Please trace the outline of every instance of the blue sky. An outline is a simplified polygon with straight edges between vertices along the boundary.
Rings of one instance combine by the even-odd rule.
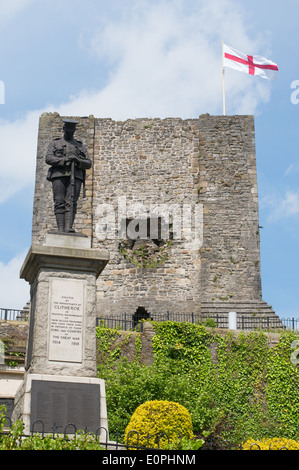
[[[0,0],[0,80],[5,87],[4,102],[0,107],[1,170],[0,175],[0,308],[22,308],[29,299],[29,288],[26,282],[19,279],[19,270],[30,246],[38,120],[42,112],[58,112],[63,115],[90,115],[121,120],[140,117],[172,117],[193,118],[205,113],[222,114],[221,41],[247,54],[264,56],[279,65],[279,80],[270,81],[226,69],[226,114],[255,114],[257,168],[260,208],[262,281],[263,297],[275,310],[280,317],[299,317],[298,295],[299,195],[299,106],[296,102],[299,96],[291,86],[299,77],[298,53],[299,33],[298,25],[299,5],[297,0],[286,0],[282,3],[252,0],[124,0],[11,0],[7,2]]]

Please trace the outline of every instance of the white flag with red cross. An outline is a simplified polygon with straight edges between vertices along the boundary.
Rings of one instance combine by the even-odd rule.
[[[259,76],[263,78],[272,80],[278,78],[278,66],[272,61],[258,55],[254,56],[245,54],[224,44],[223,45],[223,66],[231,68],[251,75],[255,75]]]

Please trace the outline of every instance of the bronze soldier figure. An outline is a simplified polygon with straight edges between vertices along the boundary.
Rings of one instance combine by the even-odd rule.
[[[54,211],[58,228],[58,232],[74,233],[73,225],[77,208],[77,202],[80,194],[82,183],[83,185],[83,197],[85,197],[85,176],[86,170],[91,168],[92,163],[89,157],[88,152],[82,142],[74,139],[74,135],[78,121],[69,119],[65,119],[63,128],[64,134],[61,138],[56,138],[49,144],[46,156],[46,163],[52,167],[48,170],[47,180],[52,181],[52,185],[54,204]]]

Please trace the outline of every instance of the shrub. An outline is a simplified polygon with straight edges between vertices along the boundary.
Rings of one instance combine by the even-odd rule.
[[[23,436],[24,429],[24,425],[21,420],[17,420],[12,426],[9,433],[0,435],[0,451],[5,450],[103,450],[103,449],[98,440],[97,436],[90,434],[86,434],[81,431],[79,431],[71,438],[69,440],[57,434],[54,439],[53,435],[47,435],[43,437],[39,434],[34,434],[28,437]]]
[[[299,442],[291,439],[281,438],[271,438],[267,439],[265,438],[261,440],[248,439],[243,445],[243,450],[281,450],[285,449],[290,450],[299,450]]]
[[[154,400],[146,402],[138,407],[133,414],[129,423],[125,431],[125,443],[131,446],[133,445],[142,447],[161,448],[175,441],[180,437],[186,437],[192,440],[193,434],[192,423],[190,414],[187,409],[178,403],[167,401]]]

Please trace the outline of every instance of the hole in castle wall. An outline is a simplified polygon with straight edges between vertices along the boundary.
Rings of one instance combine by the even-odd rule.
[[[150,314],[144,307],[140,306],[139,306],[136,311],[132,317],[133,323],[133,328],[135,328],[139,322],[140,321],[144,319],[148,319],[150,318]]]

